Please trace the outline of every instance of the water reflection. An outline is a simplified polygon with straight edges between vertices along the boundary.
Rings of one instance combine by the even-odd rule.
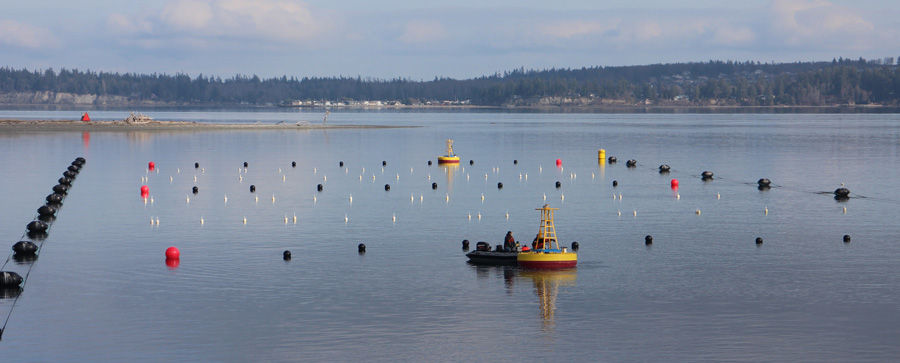
[[[575,286],[577,275],[577,269],[566,269],[564,270],[523,270],[519,271],[519,275],[526,279],[530,279],[533,284],[535,293],[538,297],[540,306],[540,315],[542,324],[542,328],[546,331],[553,330],[555,323],[556,300],[560,286]]]
[[[515,290],[514,288],[517,282],[531,282],[533,290],[539,301],[539,313],[542,329],[549,332],[554,331],[556,302],[560,287],[572,287],[576,285],[577,269],[544,270],[526,269],[510,266],[492,266],[476,265],[469,263],[475,270],[477,278],[484,281],[494,278],[501,278],[504,283],[507,295],[512,296]]]
[[[443,169],[445,174],[447,178],[447,184],[448,192],[452,191],[453,185],[454,173],[460,168],[459,164],[443,164],[439,163],[438,165]]]

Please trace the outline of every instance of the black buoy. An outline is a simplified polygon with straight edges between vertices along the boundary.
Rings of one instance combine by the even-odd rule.
[[[498,182],[498,189],[502,189],[503,188],[503,184],[502,182]]]
[[[251,185],[250,188],[250,192],[253,193],[257,190],[256,189],[255,185]]]
[[[382,164],[382,166],[386,166],[387,162],[386,164],[386,161],[383,161]]]
[[[561,187],[561,183],[560,181],[556,181],[555,186],[557,189]]]
[[[432,165],[432,161],[430,160],[426,163],[430,166]]]
[[[701,174],[701,176],[703,180],[712,180],[713,178],[713,173],[710,171],[703,171]]]
[[[579,249],[579,243],[577,241],[573,241],[571,245],[572,250],[574,251],[578,251]]]
[[[84,165],[86,163],[86,159],[82,157],[77,157],[75,160],[76,163],[77,161],[80,165]]]
[[[46,197],[47,205],[50,206],[58,206],[62,204],[63,196],[59,194],[53,193],[55,194],[51,194]]]
[[[761,237],[757,237],[755,241],[757,245],[759,245],[763,244],[763,239]]]
[[[31,233],[40,234],[46,233],[48,228],[47,224],[41,221],[32,221],[26,226],[27,230]]]
[[[843,242],[848,243],[851,241],[851,236],[849,235],[844,235],[843,238]]]
[[[618,186],[618,182],[617,180],[613,180],[612,185],[614,186],[612,187],[616,187]]]
[[[841,187],[842,188],[839,188],[834,191],[834,195],[837,197],[849,197],[850,192],[849,189]]]
[[[469,163],[471,164],[469,165],[474,165],[474,161],[472,160],[471,159]]]
[[[57,208],[53,206],[47,205],[45,205],[38,208],[37,211],[40,216],[52,216],[56,214],[57,210]]]
[[[194,194],[198,194],[199,190],[200,189],[196,186],[195,185],[192,189],[192,193]]]
[[[79,166],[71,165],[66,169],[69,171],[77,174],[80,170]]]
[[[433,190],[437,189],[438,186],[436,182],[433,182],[432,184],[432,188]]]
[[[516,160],[518,159],[514,160],[514,165],[517,165],[518,164],[518,160]]]
[[[285,250],[283,253],[283,260],[287,261],[290,260],[291,260],[291,252],[289,250]]]
[[[76,174],[70,171],[67,170],[63,172],[63,176],[67,178],[75,180]]]
[[[653,242],[653,237],[651,235],[647,235],[646,237],[645,235],[645,244],[647,245],[651,245]]]
[[[318,184],[317,187],[317,191],[321,192],[323,190],[323,186],[322,184]]]
[[[608,158],[608,162],[611,164],[613,164],[617,163],[617,158],[615,156],[611,156]]]
[[[58,183],[62,185],[70,186],[72,182],[72,178],[62,177],[59,179],[58,178]]]
[[[38,246],[34,242],[28,241],[19,241],[12,246],[12,250],[18,255],[34,255],[38,250]]]
[[[248,166],[248,162],[244,162],[243,165],[246,169]]]
[[[296,167],[296,161],[292,161],[291,165],[293,166],[291,167]]]
[[[626,161],[626,166],[629,167],[635,167],[636,165],[636,160],[632,159]]]
[[[52,189],[54,192],[54,193],[62,195],[66,195],[68,191],[68,187],[66,185],[58,184],[59,185],[55,185]]]
[[[769,179],[765,178],[762,178],[758,180],[758,185],[761,187],[768,187],[771,185],[771,181]]]
[[[668,165],[664,164],[659,166],[659,172],[662,173],[668,172],[670,171],[670,167]]]
[[[344,162],[342,161],[340,161],[339,164],[340,167],[343,167],[344,166]]]
[[[389,191],[391,187],[390,186],[389,184],[385,184],[384,189],[386,190],[384,191]]]
[[[464,249],[468,249],[469,247],[470,241],[466,239],[465,238],[462,242],[462,248]]]
[[[358,246],[358,252],[360,252],[361,253],[366,252],[366,245],[364,243],[360,243]]]
[[[196,170],[196,168],[199,168],[199,163],[197,162],[196,161],[194,165]]]
[[[9,271],[0,271],[0,288],[4,288],[17,287],[23,282],[23,278],[15,272]]]

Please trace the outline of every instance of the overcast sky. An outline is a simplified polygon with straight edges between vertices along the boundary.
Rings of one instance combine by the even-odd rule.
[[[398,77],[429,80],[435,77],[470,78],[523,67],[527,69],[564,68],[719,60],[745,60],[786,62],[824,60],[840,57],[867,58],[900,57],[900,0],[788,0],[770,1],[696,0],[692,1],[622,0],[563,0],[561,4],[544,0],[455,0],[442,5],[420,0],[340,0],[318,1],[278,0],[4,0],[0,12],[0,66],[31,69],[62,68],[99,71],[230,76],[234,74],[272,76],[359,76],[391,79]]]

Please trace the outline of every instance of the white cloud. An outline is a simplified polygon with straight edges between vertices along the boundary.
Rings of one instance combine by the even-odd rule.
[[[779,0],[771,2],[769,9],[774,37],[780,38],[787,45],[807,45],[813,44],[818,46],[839,47],[852,46],[853,39],[863,39],[872,32],[874,28],[873,24],[867,21],[854,9],[835,5],[825,0]]]
[[[430,21],[422,21],[416,20],[408,22],[404,25],[403,34],[398,37],[399,40],[407,44],[413,44],[415,45],[431,43],[445,39],[449,35],[446,29],[441,23]]]
[[[59,41],[49,30],[11,20],[0,19],[0,44],[10,45],[9,46],[35,49],[50,48],[54,48],[59,45]]]
[[[112,14],[107,22],[111,29],[133,35],[141,36],[140,40],[133,40],[134,44],[146,43],[146,37],[171,41],[184,46],[215,47],[224,43],[239,42],[249,45],[306,44],[315,42],[318,37],[334,28],[327,15],[315,14],[306,3],[294,0],[176,0],[168,3],[157,13],[128,16],[119,14]]]

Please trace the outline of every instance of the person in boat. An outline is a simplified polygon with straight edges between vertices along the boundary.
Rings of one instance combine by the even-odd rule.
[[[515,247],[516,243],[511,231],[508,231],[508,232],[505,237],[504,242],[504,250],[508,250],[511,251],[515,250]]]
[[[543,249],[544,241],[543,234],[542,236],[542,231],[540,231],[535,238],[532,244],[532,249]]]

